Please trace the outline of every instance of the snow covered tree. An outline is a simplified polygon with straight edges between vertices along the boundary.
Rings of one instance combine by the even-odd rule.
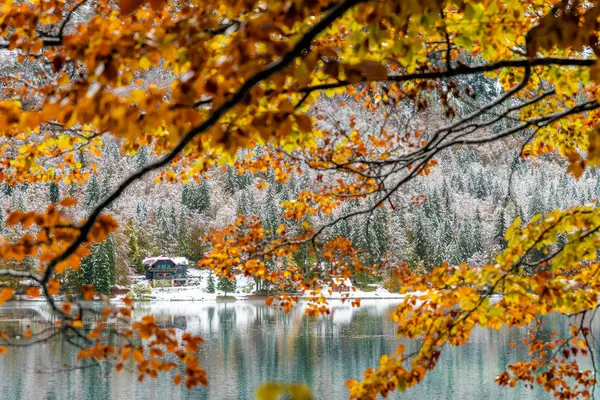
[[[60,199],[59,185],[52,181],[49,185],[49,194],[48,198],[50,202],[55,203],[57,203]]]
[[[202,179],[199,184],[191,183],[183,186],[182,191],[182,204],[190,210],[201,214],[210,208],[210,191],[206,180]]]
[[[207,292],[210,293],[214,293],[216,288],[215,287],[215,280],[214,276],[211,271],[211,273],[209,273],[209,276],[207,282]]]
[[[96,175],[93,175],[87,187],[86,194],[85,192],[84,206],[86,210],[91,210],[99,203],[100,199],[100,189],[98,181]]]

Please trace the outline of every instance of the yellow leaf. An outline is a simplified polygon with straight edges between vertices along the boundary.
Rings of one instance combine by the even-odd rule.
[[[280,396],[282,394],[281,385],[277,383],[267,382],[262,384],[257,388],[256,393],[256,400],[277,400]]]
[[[142,56],[140,59],[139,63],[139,67],[145,70],[149,69],[151,66],[150,60],[145,56]]]

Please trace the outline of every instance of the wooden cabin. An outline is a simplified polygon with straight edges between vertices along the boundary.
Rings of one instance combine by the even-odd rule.
[[[175,286],[180,286],[186,283],[188,260],[184,257],[175,257],[173,258],[160,256],[158,257],[153,257],[143,260],[146,279],[151,281],[162,280],[171,280],[174,287]]]

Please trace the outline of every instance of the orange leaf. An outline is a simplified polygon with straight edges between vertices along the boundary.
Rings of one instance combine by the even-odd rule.
[[[95,292],[92,287],[91,285],[85,285],[81,287],[81,290],[83,294],[83,296],[86,301],[92,301],[95,295]]]
[[[175,385],[180,385],[181,381],[181,376],[180,374],[176,374],[173,379]]]
[[[6,347],[0,346],[0,354],[6,354],[8,350]]]
[[[159,10],[163,8],[165,3],[165,0],[151,0],[149,1],[152,8],[153,9],[158,11]]]
[[[30,331],[26,331],[24,334],[24,337],[27,339],[31,338],[32,334]]]
[[[39,288],[35,287],[29,287],[26,292],[27,296],[34,298],[36,298],[40,297],[40,292]]]
[[[65,313],[67,314],[71,312],[72,306],[70,302],[66,302],[66,303],[62,305],[61,310]]]
[[[20,222],[21,219],[23,214],[21,211],[15,211],[9,215],[6,221],[6,225],[11,226],[13,226]]]
[[[120,0],[119,3],[120,14],[123,15],[127,15],[132,13],[138,9],[144,2],[145,4],[145,0]]]
[[[296,115],[295,118],[299,128],[302,132],[308,132],[312,131],[313,126],[312,125],[311,118],[305,115]]]
[[[141,363],[144,359],[144,357],[143,352],[138,349],[135,349],[132,354],[133,358],[136,362]]]
[[[75,198],[71,197],[67,197],[60,201],[60,205],[61,205],[64,207],[71,207],[77,205],[77,201]]]
[[[60,283],[54,279],[50,279],[48,283],[48,292],[50,295],[54,295],[58,293],[60,289]]]
[[[15,292],[13,288],[5,288],[1,290],[0,291],[0,305],[9,300],[14,296],[14,292]]]

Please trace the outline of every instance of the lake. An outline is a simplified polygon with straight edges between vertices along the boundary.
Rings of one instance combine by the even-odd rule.
[[[190,302],[141,303],[136,305],[135,318],[152,312],[159,323],[201,335],[207,341],[201,346],[200,357],[202,367],[208,371],[209,386],[190,390],[172,385],[172,374],[160,376],[156,381],[148,377],[140,384],[132,363],[119,373],[107,366],[74,370],[76,350],[59,340],[21,349],[9,349],[9,353],[0,357],[0,399],[92,400],[107,399],[252,399],[254,391],[261,382],[269,380],[307,383],[318,399],[343,399],[349,396],[344,383],[348,378],[360,379],[364,370],[377,366],[379,357],[385,353],[392,353],[400,341],[394,335],[394,324],[388,317],[398,300],[364,300],[357,310],[339,302],[333,303],[331,316],[312,318],[305,316],[300,307],[287,315],[264,305],[261,301],[228,303]],[[505,329],[498,331],[476,330],[467,346],[448,348],[443,352],[436,370],[428,374],[423,384],[404,393],[393,392],[389,398],[416,399],[552,399],[551,395],[539,389],[531,390],[522,386],[512,389],[500,388],[493,380],[510,363],[526,352],[522,345],[509,349],[509,343],[518,341],[523,331],[516,329]],[[545,319],[547,331],[567,332],[568,326],[565,318],[553,316]],[[2,308],[46,309],[43,304],[11,302]],[[417,344],[404,341],[409,350],[416,348]]]

